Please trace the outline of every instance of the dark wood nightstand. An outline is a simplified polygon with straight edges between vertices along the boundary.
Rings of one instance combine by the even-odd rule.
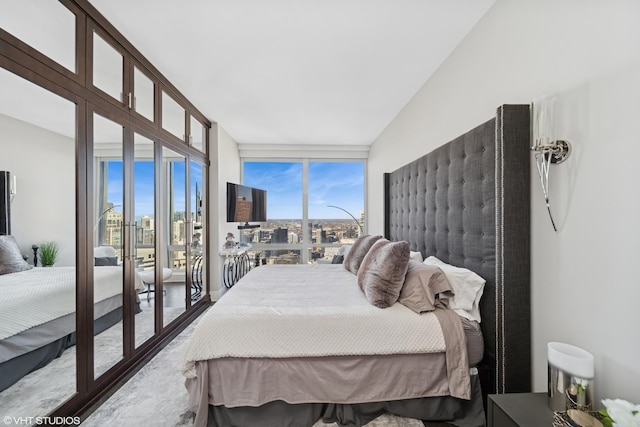
[[[541,393],[521,393],[499,394],[492,394],[488,396],[487,408],[488,412],[487,418],[489,427],[551,427],[553,424],[553,412],[549,407],[547,401],[547,392]]]

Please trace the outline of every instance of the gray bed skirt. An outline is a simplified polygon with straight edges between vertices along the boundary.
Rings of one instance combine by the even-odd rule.
[[[388,413],[404,417],[436,422],[441,421],[460,427],[485,427],[485,414],[482,399],[482,394],[478,375],[471,375],[471,399],[467,401],[447,396],[419,398],[394,401],[357,404],[311,403],[305,404],[291,404],[281,401],[274,401],[258,407],[245,407],[231,408],[210,405],[208,413],[208,426],[213,427],[241,426],[282,427],[311,427],[320,419],[326,423],[336,423],[342,427],[360,427],[384,413]]]

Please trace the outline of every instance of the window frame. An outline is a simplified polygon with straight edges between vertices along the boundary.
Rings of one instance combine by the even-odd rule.
[[[301,241],[297,243],[256,244],[252,244],[252,250],[256,251],[275,250],[286,250],[299,251],[301,259],[300,264],[309,264],[313,248],[322,247],[336,247],[337,245],[330,243],[313,243],[311,234],[309,230],[310,221],[309,216],[309,163],[363,163],[363,208],[365,221],[362,225],[362,234],[367,234],[367,166],[367,157],[344,157],[338,158],[326,157],[302,156],[289,158],[281,157],[241,157],[240,167],[241,167],[240,175],[242,184],[245,182],[245,163],[249,162],[252,163],[258,162],[267,163],[302,163],[302,218],[300,218],[302,225],[302,230],[306,230],[303,234]]]

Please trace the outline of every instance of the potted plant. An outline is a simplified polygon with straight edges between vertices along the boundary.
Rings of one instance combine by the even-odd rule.
[[[50,241],[41,244],[39,248],[41,262],[43,267],[52,266],[55,264],[58,253],[60,248],[58,244],[54,241]]]

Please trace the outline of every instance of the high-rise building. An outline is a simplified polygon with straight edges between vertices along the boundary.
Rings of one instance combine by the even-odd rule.
[[[242,196],[237,196],[236,207],[237,210],[235,219],[241,222],[247,222],[250,220],[252,209],[252,201],[248,200]]]
[[[327,243],[327,238],[326,231],[322,229],[318,229],[314,231],[315,243]]]
[[[288,243],[288,229],[279,227],[277,229],[273,230],[273,233],[271,241],[273,243]]]
[[[123,213],[110,211],[104,215],[105,227],[103,242],[108,245],[116,247],[120,247],[122,244],[122,235]]]

